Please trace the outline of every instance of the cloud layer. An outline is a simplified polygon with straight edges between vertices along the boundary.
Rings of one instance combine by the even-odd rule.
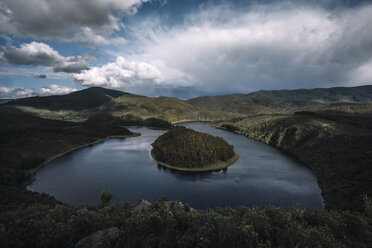
[[[39,38],[55,38],[67,41],[78,41],[81,45],[94,44],[105,47],[99,52],[95,51],[97,58],[106,60],[114,55],[113,61],[105,64],[99,61],[100,66],[90,66],[94,57],[90,54],[65,57],[45,43],[36,41],[16,47],[8,45],[7,49],[0,47],[0,60],[12,65],[27,65],[49,70],[49,74],[42,71],[33,71],[32,75],[49,75],[68,77],[84,86],[101,86],[120,89],[140,94],[156,95],[160,94],[181,95],[185,98],[184,90],[193,96],[203,94],[246,93],[262,89],[285,89],[342,86],[352,86],[372,83],[372,7],[370,3],[337,7],[337,1],[310,1],[266,1],[264,5],[252,3],[245,7],[238,8],[231,4],[217,4],[213,1],[201,5],[185,16],[183,23],[170,23],[169,19],[156,16],[136,19],[125,27],[125,38],[118,35],[117,31],[124,27],[120,17],[125,14],[133,14],[146,0],[68,0],[64,1],[50,0],[4,0],[0,5],[0,30],[9,34]],[[16,72],[14,68],[7,71],[0,71],[0,75],[9,75]]]
[[[41,96],[56,95],[67,94],[77,90],[78,89],[72,88],[71,88],[59,85],[48,85],[50,86],[46,86],[39,89],[27,89],[20,87],[9,88],[7,87],[0,87],[0,98],[6,99],[8,98],[12,99],[15,98],[19,98],[35,96]]]
[[[121,28],[120,18],[122,14],[134,14],[140,5],[149,0],[62,0],[2,0],[0,4],[0,31],[10,34],[38,39],[49,38],[58,38],[66,40],[75,40],[88,41],[94,43],[106,43],[111,41],[106,37],[116,30]]]
[[[78,73],[84,70],[88,69],[88,63],[94,59],[92,55],[88,54],[81,56],[74,56],[66,57],[62,56],[55,50],[45,43],[35,41],[28,44],[22,44],[19,48],[11,47],[0,52],[0,60],[14,65],[20,65],[43,66],[50,66],[54,67],[54,72]]]
[[[288,4],[278,4],[252,7],[248,10],[240,10],[232,9],[230,5],[209,6],[189,15],[184,24],[169,28],[156,19],[150,19],[132,27],[132,31],[137,38],[138,49],[143,52],[132,56],[137,60],[145,60],[150,61],[162,71],[166,83],[170,72],[178,72],[179,77],[171,80],[176,84],[184,85],[185,83],[207,92],[248,92],[253,90],[266,89],[323,87],[343,85],[354,85],[372,83],[370,62],[372,58],[372,30],[370,26],[372,19],[372,5],[331,11],[321,8]],[[355,77],[360,72],[363,76]]]

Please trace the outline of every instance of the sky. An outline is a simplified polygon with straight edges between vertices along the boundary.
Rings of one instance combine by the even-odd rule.
[[[32,0],[0,0],[0,98],[16,98],[40,95],[64,94],[89,87],[96,86],[120,90],[141,95],[189,98],[204,95],[217,95],[235,93],[247,93],[260,90],[310,88],[365,85],[372,84],[372,0],[219,0],[213,1],[199,0]]]

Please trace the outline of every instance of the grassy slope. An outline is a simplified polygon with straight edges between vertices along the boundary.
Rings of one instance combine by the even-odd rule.
[[[105,113],[109,112],[121,118],[126,118],[127,115],[142,119],[154,118],[161,119],[171,122],[196,120],[205,121],[227,119],[240,115],[230,113],[215,111],[208,111],[190,104],[185,101],[179,99],[167,97],[159,97],[153,98],[142,96],[129,94],[124,92],[109,90],[97,87],[93,87],[84,90],[61,96],[37,97],[25,98],[10,102],[4,105],[15,107],[19,110],[47,119],[64,120],[70,120],[74,121],[86,119],[98,113]]]
[[[125,92],[101,88],[102,87],[92,87],[90,88],[78,91],[65,95],[60,95],[41,97],[32,97],[19,99],[11,101],[3,105],[15,107],[22,111],[33,114],[33,115],[48,119],[63,120],[82,120],[86,119],[100,111],[100,106],[120,96],[131,94]]]
[[[179,99],[167,97],[162,97],[152,98],[141,96],[121,96],[102,107],[112,112],[116,116],[125,117],[125,115],[130,115],[142,118],[156,118],[166,120],[170,122],[187,121],[191,120],[206,121],[226,119],[234,117],[235,114],[218,112],[207,111]]]
[[[372,184],[370,178],[372,178],[372,153],[371,149],[372,145],[372,118],[364,116],[346,116],[319,114],[304,113],[295,115],[271,116],[250,117],[237,121],[215,123],[216,126],[240,133],[250,138],[275,146],[292,154],[309,166],[316,175],[328,208],[349,209],[361,209],[360,196],[365,193],[372,195]]]

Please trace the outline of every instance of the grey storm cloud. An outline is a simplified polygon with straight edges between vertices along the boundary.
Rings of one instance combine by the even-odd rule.
[[[93,42],[105,43],[110,42],[104,37],[121,28],[120,16],[124,14],[134,14],[142,3],[149,0],[51,0],[2,0],[0,3],[0,31],[18,36],[31,37],[36,39],[47,38],[57,38],[69,40],[74,40],[78,39],[84,42],[92,41]],[[119,42],[116,38],[113,42]]]
[[[33,77],[39,79],[46,79],[47,77],[47,75],[43,74],[34,74]]]
[[[126,59],[144,60],[157,67],[162,74],[164,83],[172,82],[180,87],[193,87],[208,94],[219,92],[239,92],[243,93],[263,89],[284,89],[341,86],[352,86],[372,83],[372,31],[370,27],[372,20],[372,4],[367,4],[349,8],[329,9],[321,7],[297,4],[282,3],[252,6],[246,10],[238,10],[230,5],[207,6],[189,14],[182,24],[169,27],[158,18],[150,18],[130,27],[137,40],[135,49],[141,49],[142,54],[136,54]]]
[[[72,56],[66,57],[62,56],[55,50],[48,45],[44,43],[40,42],[33,42],[29,43],[23,44],[19,47],[11,47],[7,49],[3,49],[0,53],[0,60],[1,60],[10,64],[17,65],[45,66],[53,67],[55,72],[79,73],[83,70],[89,69],[87,65],[90,61],[94,60],[93,55],[87,54],[80,56]]]

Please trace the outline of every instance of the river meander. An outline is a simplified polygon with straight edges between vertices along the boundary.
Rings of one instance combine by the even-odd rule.
[[[55,160],[40,170],[36,175],[36,180],[28,186],[29,190],[47,193],[54,196],[58,200],[75,205],[86,203],[98,203],[101,190],[110,190],[114,196],[113,203],[135,202],[140,199],[154,201],[165,195],[171,200],[179,200],[186,203],[195,208],[205,209],[214,207],[233,206],[243,205],[248,206],[258,206],[273,205],[283,207],[304,207],[321,211],[324,206],[316,178],[311,171],[300,162],[275,148],[233,133],[211,127],[206,123],[196,122],[182,123],[186,127],[221,137],[234,146],[240,158],[234,165],[223,171],[200,173],[175,171],[161,167],[152,159],[150,154],[152,142],[165,131],[146,128],[131,128],[131,131],[141,133],[142,136],[122,139],[110,139],[94,145],[77,150]]]

